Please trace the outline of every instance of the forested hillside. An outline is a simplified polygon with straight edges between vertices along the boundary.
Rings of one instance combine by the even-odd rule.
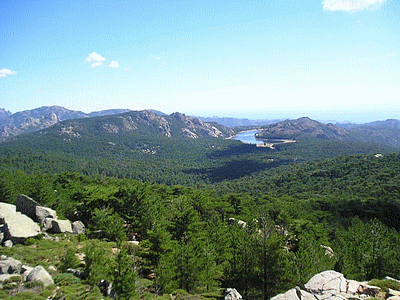
[[[121,178],[134,178],[145,182],[189,185],[198,187],[227,180],[236,179],[270,170],[280,166],[318,159],[357,154],[385,153],[397,152],[397,148],[376,143],[315,139],[302,140],[292,144],[277,145],[274,150],[266,148],[260,148],[224,138],[235,134],[232,130],[220,125],[207,123],[176,113],[170,116],[162,116],[146,111],[142,112],[131,112],[119,115],[63,121],[41,131],[12,138],[0,145],[0,166],[30,172],[60,173],[66,171],[78,171],[89,176],[103,175]]]
[[[76,173],[65,173],[57,175],[31,174],[3,170],[0,175],[1,200],[12,203],[20,193],[24,193],[55,209],[67,218],[84,220],[89,229],[88,237],[113,241],[121,241],[134,237],[140,241],[140,247],[134,251],[137,261],[136,270],[140,279],[150,279],[148,291],[159,294],[172,293],[178,289],[197,294],[217,292],[219,287],[236,287],[247,299],[267,298],[294,286],[303,284],[313,275],[323,270],[334,269],[353,279],[364,280],[386,276],[400,277],[400,241],[398,217],[400,210],[398,198],[398,153],[381,159],[371,156],[349,157],[296,166],[292,173],[287,166],[260,185],[266,193],[222,192],[210,188],[206,191],[180,186],[151,185],[128,179],[118,179],[102,176],[92,178]],[[249,192],[253,188],[249,180]]]

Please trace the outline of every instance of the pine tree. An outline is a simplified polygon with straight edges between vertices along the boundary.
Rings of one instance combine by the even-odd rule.
[[[117,267],[114,273],[114,285],[117,295],[117,299],[122,300],[128,300],[134,295],[136,291],[136,287],[135,283],[137,276],[136,272],[134,270],[134,263],[131,257],[129,257],[125,248],[122,248],[118,254],[116,258]]]

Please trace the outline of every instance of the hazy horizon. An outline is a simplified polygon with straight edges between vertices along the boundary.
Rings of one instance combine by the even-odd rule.
[[[306,112],[302,113],[296,112],[273,112],[229,111],[222,111],[218,112],[216,111],[187,113],[183,111],[175,111],[192,117],[215,118],[231,118],[255,120],[274,120],[297,119],[303,117],[308,117],[315,120],[326,123],[330,122],[362,124],[377,121],[384,121],[390,119],[400,119],[391,117],[389,112],[387,117],[385,119],[384,115],[378,119],[372,111],[370,114],[358,115],[354,119],[354,115],[345,113],[341,114],[331,113],[332,114],[313,112],[314,113]],[[86,111],[74,109],[60,105],[44,105],[46,106],[35,107],[34,109],[45,107],[60,106],[72,111],[80,111],[88,114],[94,112],[102,111],[95,108],[87,110]],[[25,109],[20,111],[11,111],[5,107],[0,107],[0,109],[11,112],[12,114],[24,111],[29,111],[33,109]],[[117,109],[130,109],[125,107],[114,108]],[[159,111],[159,110],[151,108],[145,108],[148,110],[154,110]],[[162,113],[171,114],[161,111]]]
[[[247,118],[251,119],[294,118],[308,116],[312,119],[361,122],[398,118],[400,114],[400,44],[400,2],[391,0],[328,0],[297,2],[287,0],[253,1],[204,0],[195,2],[149,0],[145,1],[120,0],[112,1],[39,1],[5,0],[0,2],[0,49],[0,106],[14,112],[55,105],[86,112],[120,108],[135,110],[154,109],[168,114],[177,111],[190,115]]]

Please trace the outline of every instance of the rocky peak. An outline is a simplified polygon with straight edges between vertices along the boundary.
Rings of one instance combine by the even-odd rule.
[[[51,126],[62,121],[67,120],[85,118],[95,116],[101,116],[117,114],[129,111],[127,110],[119,109],[95,112],[93,113],[87,114],[83,112],[70,110],[60,106],[55,105],[53,106],[45,106],[12,114],[4,109],[0,109],[0,126],[1,130],[0,135],[0,142],[6,138],[26,133],[37,131]]]
[[[10,116],[11,116],[12,113],[2,108],[0,108],[0,124],[2,120]]]
[[[193,117],[189,117],[179,112],[175,112],[170,116],[177,120],[184,123],[184,129],[182,129],[183,136],[190,138],[196,138],[200,136],[221,137],[229,136],[235,133],[230,129],[226,128],[227,133],[224,133],[219,129],[215,126],[209,123],[205,123],[198,118]]]
[[[188,117],[187,118],[184,114],[177,112],[175,112],[171,114],[171,118],[172,117],[180,121],[185,121]]]
[[[50,113],[46,115],[45,115],[43,119],[47,121],[50,121],[56,123],[61,121],[59,117],[53,112]]]
[[[309,138],[332,139],[337,139],[342,140],[348,134],[346,130],[338,126],[331,124],[326,125],[322,123],[318,122],[307,117],[303,117],[295,120],[287,120],[273,124],[265,126],[261,132],[257,136],[258,138],[271,139],[300,139]]]

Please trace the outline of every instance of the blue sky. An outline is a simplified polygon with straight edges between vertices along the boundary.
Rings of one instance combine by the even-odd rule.
[[[400,3],[396,0],[332,0],[292,1],[282,0],[252,1],[232,1],[209,0],[189,1],[53,0],[0,0],[0,107],[15,112],[43,106],[58,105],[87,112],[113,108],[155,109],[168,113],[178,111],[189,115],[261,118],[293,118],[308,116],[315,119],[360,122],[391,118],[400,119]]]

